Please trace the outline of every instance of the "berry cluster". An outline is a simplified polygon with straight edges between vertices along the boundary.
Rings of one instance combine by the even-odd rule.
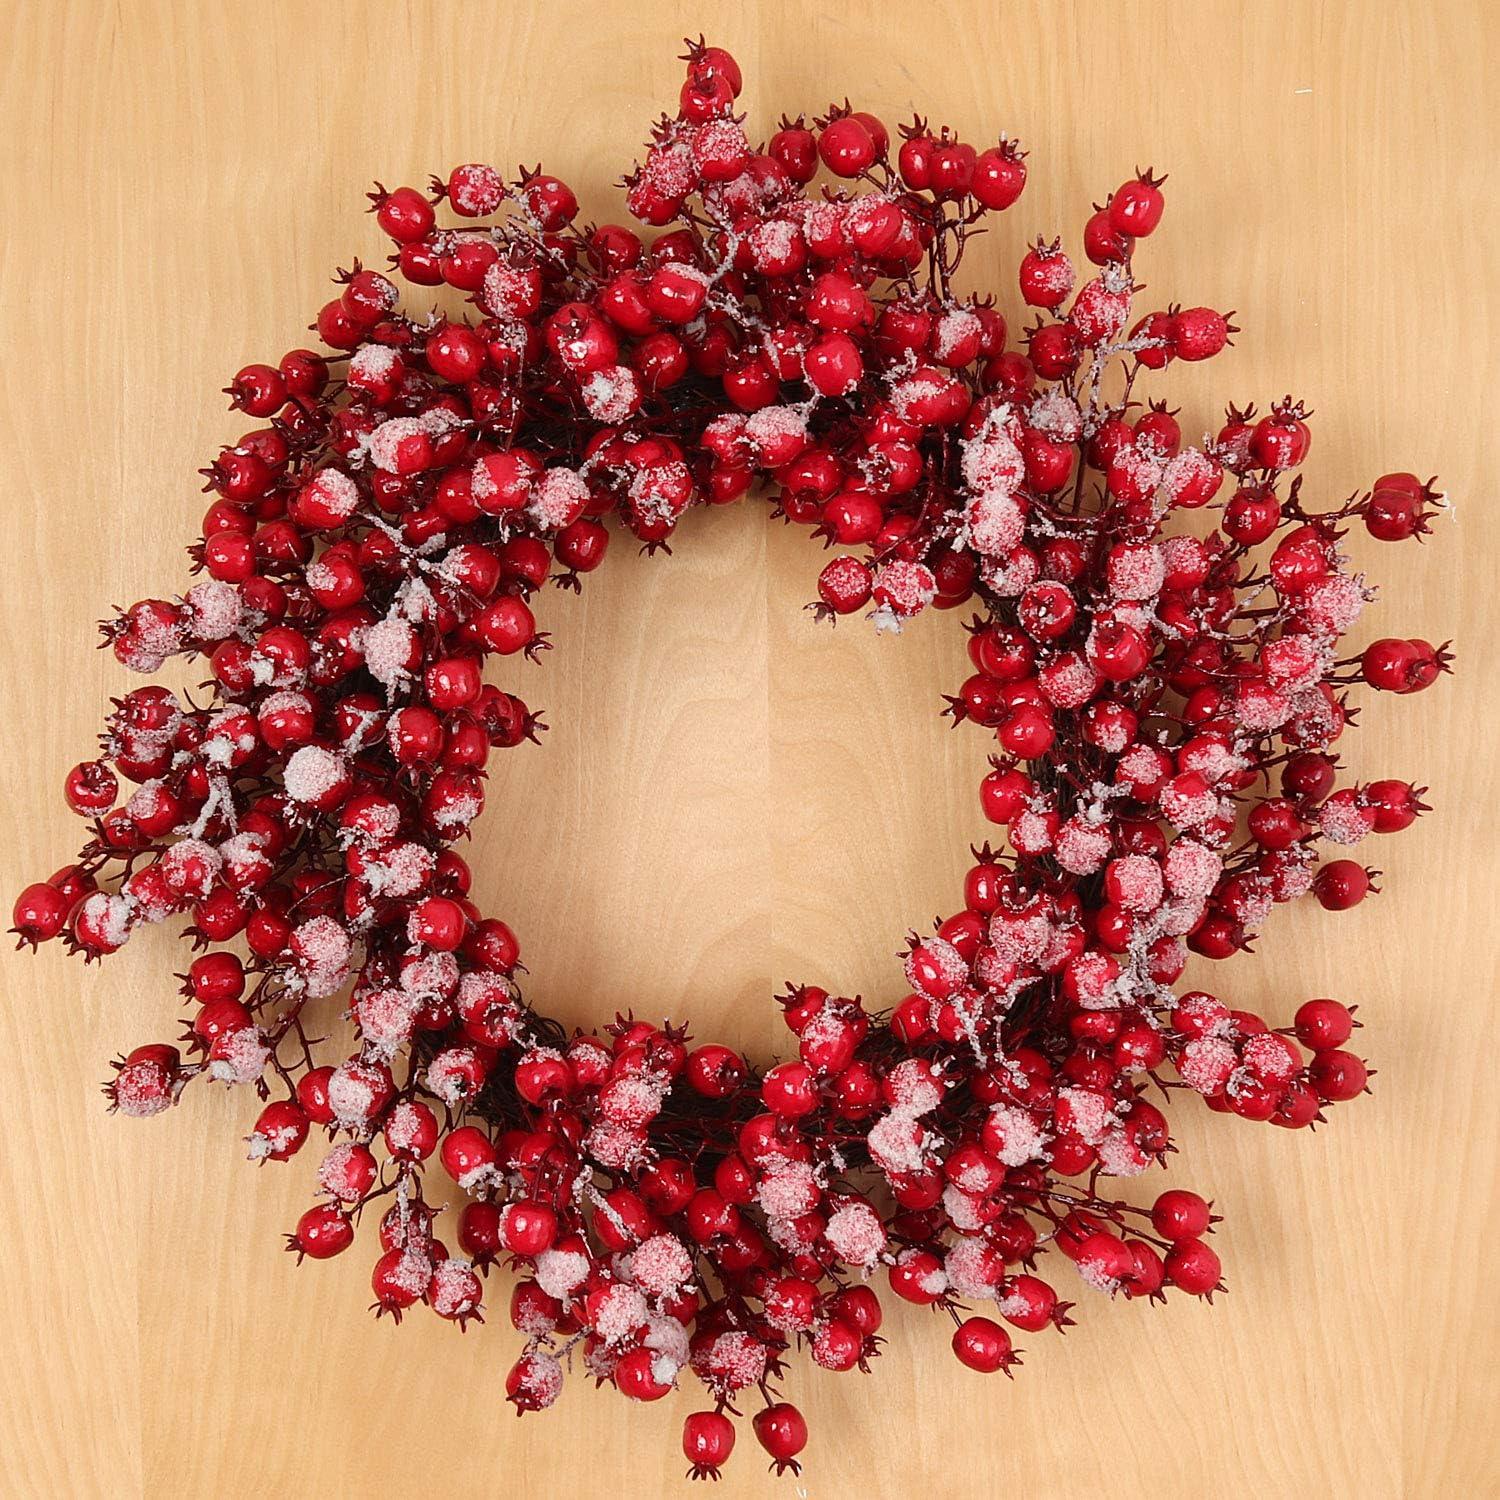
[[[880,1348],[879,1274],[897,1296],[950,1314],[956,1357],[975,1371],[1010,1371],[1014,1336],[1069,1322],[1049,1267],[1068,1260],[1086,1287],[1114,1297],[1208,1296],[1222,1284],[1206,1200],[1177,1188],[1135,1206],[1117,1192],[1173,1149],[1161,1103],[1185,1090],[1219,1111],[1298,1128],[1366,1089],[1348,1007],[1314,998],[1281,1028],[1178,982],[1190,952],[1220,959],[1248,946],[1275,906],[1305,895],[1342,910],[1375,888],[1353,846],[1408,826],[1424,807],[1408,781],[1337,785],[1348,688],[1416,693],[1447,668],[1446,652],[1418,639],[1386,639],[1345,657],[1337,644],[1372,596],[1338,545],[1351,523],[1388,542],[1421,536],[1440,497],[1407,473],[1322,512],[1300,494],[1310,427],[1299,402],[1231,411],[1217,435],[1186,444],[1173,411],[1135,396],[1141,375],[1219,354],[1235,329],[1212,308],[1138,307],[1133,251],[1164,213],[1160,178],[1126,180],[1085,225],[1086,279],[1054,239],[1025,251],[1018,284],[1037,319],[1016,341],[991,301],[953,290],[964,241],[1023,192],[1026,159],[1012,140],[982,150],[916,119],[894,144],[880,120],[844,105],[753,145],[734,109],[742,80],[732,57],[694,43],[676,117],[662,119],[626,189],[631,214],[658,233],[578,225],[575,194],[556,177],[468,163],[429,187],[372,194],[393,275],[354,265],[314,324],[323,345],[236,374],[231,403],[259,423],[205,469],[212,495],[185,595],[139,602],[103,626],[120,664],[150,674],[175,657],[207,663],[203,702],[151,685],[115,701],[98,757],[68,774],[65,798],[92,830],[77,862],[20,895],[14,929],[99,959],[147,924],[187,915],[186,1035],[129,1052],[107,1089],[121,1113],[153,1116],[193,1085],[243,1085],[263,1101],[249,1154],[284,1162],[321,1137],[316,1200],[288,1239],[300,1258],[337,1256],[376,1218],[375,1310],[397,1318],[419,1303],[461,1326],[480,1315],[486,1272],[502,1259],[522,1269],[509,1309],[527,1344],[506,1385],[518,1410],[550,1406],[570,1367],[646,1401],[695,1375],[712,1401],[684,1427],[694,1475],[714,1475],[732,1450],[740,1406],[760,1398],[753,1431],[778,1468],[795,1468],[807,1427],[778,1389],[795,1350],[831,1371],[862,1369]],[[796,1055],[761,1072],[734,1051],[630,1018],[572,1037],[521,999],[516,936],[469,901],[470,870],[454,848],[482,812],[488,757],[537,737],[538,716],[483,676],[487,660],[542,652],[532,601],[549,580],[574,590],[620,532],[660,549],[692,505],[736,501],[765,486],[779,515],[844,548],[819,577],[820,614],[869,611],[878,628],[973,601],[969,676],[948,707],[997,743],[980,796],[1008,849],[977,851],[958,912],[907,945],[907,996],[885,1014],[811,986],[780,997]],[[355,1049],[328,1056],[319,1006],[353,1019]],[[433,1172],[468,1196],[445,1245]]]

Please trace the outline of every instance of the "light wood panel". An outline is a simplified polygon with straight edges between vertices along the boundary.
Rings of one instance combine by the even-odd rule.
[[[1001,276],[1026,235],[1066,231],[1136,163],[1170,171],[1168,220],[1142,261],[1159,294],[1236,307],[1245,330],[1233,355],[1167,385],[1196,427],[1224,400],[1297,392],[1319,410],[1310,482],[1340,496],[1392,466],[1444,473],[1459,504],[1427,548],[1350,544],[1386,589],[1362,630],[1457,637],[1462,671],[1418,703],[1372,702],[1348,748],[1353,767],[1429,780],[1438,812],[1381,853],[1386,895],[1341,919],[1302,909],[1276,917],[1261,953],[1215,974],[1227,993],[1282,1015],[1317,992],[1360,1001],[1378,1092],[1308,1138],[1185,1111],[1175,1178],[1217,1195],[1232,1294],[1215,1306],[1109,1307],[1092,1299],[1067,1339],[1034,1339],[1015,1384],[963,1373],[935,1322],[906,1315],[872,1378],[799,1371],[789,1385],[815,1426],[800,1495],[1090,1497],[1137,1487],[1165,1496],[1496,1494],[1495,1369],[1496,627],[1492,394],[1496,390],[1495,11],[1485,4],[791,4],[183,3],[5,5],[0,457],[4,505],[0,864],[5,892],[63,862],[77,831],[54,791],[120,677],[91,647],[102,607],[175,585],[199,507],[192,470],[234,429],[216,392],[237,364],[295,344],[333,264],[378,248],[359,212],[368,180],[414,181],[459,159],[546,160],[600,210],[652,113],[676,96],[678,37],[707,28],[742,58],[753,127],[847,94],[892,121],[918,107],[977,137],[1007,129],[1031,146],[1031,188],[1002,231],[976,246],[975,280]],[[309,1192],[305,1167],[252,1169],[238,1159],[252,1103],[219,1093],[144,1126],[105,1117],[95,1088],[108,1053],[170,1029],[173,949],[159,933],[89,974],[57,953],[5,960],[0,1014],[0,1288],[0,1493],[18,1496],[680,1494],[677,1430],[688,1396],[642,1411],[574,1383],[552,1414],[516,1423],[500,1391],[516,1343],[502,1312],[465,1338],[420,1317],[398,1330],[366,1319],[365,1256],[297,1272],[275,1246]],[[806,541],[749,508],[692,518],[672,560],[615,556],[578,603],[545,602],[559,649],[518,677],[555,728],[499,769],[476,853],[485,905],[515,919],[543,1002],[571,1020],[620,1009],[682,1015],[748,1046],[771,1045],[770,985],[789,976],[890,999],[901,932],[952,906],[967,841],[984,836],[973,793],[985,745],[934,714],[963,659],[953,620],[924,621],[899,640],[817,628],[803,611],[818,564]],[[748,1430],[720,1494],[771,1494]]]

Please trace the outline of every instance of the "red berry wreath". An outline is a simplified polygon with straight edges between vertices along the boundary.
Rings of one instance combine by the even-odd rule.
[[[1275,906],[1310,893],[1331,911],[1361,902],[1374,874],[1345,851],[1414,821],[1422,792],[1403,780],[1336,786],[1349,687],[1418,692],[1447,668],[1446,652],[1418,639],[1384,639],[1349,657],[1337,645],[1372,595],[1338,546],[1353,521],[1388,542],[1422,535],[1439,496],[1408,473],[1325,511],[1309,508],[1296,473],[1311,439],[1300,403],[1230,411],[1217,436],[1186,446],[1173,412],[1135,397],[1142,374],[1219,354],[1235,329],[1208,307],[1137,309],[1133,249],[1162,218],[1161,179],[1132,177],[1086,223],[1087,281],[1053,240],[1025,252],[1019,287],[1039,316],[1017,343],[989,299],[956,295],[952,281],[968,236],[1022,193],[1025,155],[1008,139],[981,151],[917,119],[894,145],[880,120],[844,106],[753,146],[734,110],[741,74],[727,53],[695,44],[676,116],[659,122],[626,200],[650,237],[618,225],[576,228],[577,199],[556,177],[465,164],[440,183],[371,195],[401,280],[466,296],[403,312],[396,280],[356,264],[315,322],[329,355],[300,349],[234,376],[231,403],[261,424],[213,460],[195,584],[182,598],[143,600],[103,626],[118,661],[147,674],[179,655],[209,664],[201,702],[150,686],[117,699],[96,758],[70,772],[65,796],[92,829],[77,862],[20,895],[15,931],[101,958],[144,924],[189,915],[186,1035],[128,1053],[106,1091],[122,1113],[152,1116],[199,1082],[249,1085],[263,1102],[249,1154],[285,1162],[322,1132],[316,1200],[289,1238],[300,1259],[339,1255],[374,1218],[376,1314],[426,1306],[461,1326],[480,1315],[485,1273],[501,1258],[522,1269],[509,1314],[528,1342],[506,1385],[520,1411],[551,1405],[569,1368],[651,1401],[691,1374],[709,1393],[682,1438],[695,1475],[716,1474],[744,1409],[778,1470],[796,1465],[807,1427],[779,1392],[794,1350],[830,1371],[864,1368],[881,1346],[877,1272],[898,1296],[948,1313],[956,1356],[973,1370],[1010,1371],[1014,1336],[1068,1323],[1049,1248],[1106,1296],[1209,1295],[1222,1284],[1207,1202],[1181,1188],[1133,1205],[1118,1192],[1172,1149],[1161,1101],[1187,1090],[1218,1111],[1303,1128],[1367,1085],[1344,1004],[1311,999],[1280,1029],[1205,992],[1176,993],[1189,951],[1219,959],[1247,946]],[[780,998],[797,1055],[762,1071],[729,1049],[632,1018],[574,1037],[521,1000],[517,938],[469,902],[470,870],[453,848],[482,812],[488,756],[537,737],[538,716],[482,676],[486,658],[540,654],[531,601],[549,580],[575,590],[618,533],[663,550],[690,505],[732,503],[763,486],[777,514],[844,548],[819,577],[820,614],[869,613],[878,628],[973,601],[969,676],[947,708],[998,740],[980,795],[1008,850],[978,850],[958,912],[908,945],[905,998],[881,1015],[809,985]],[[327,1057],[319,1018],[346,1006],[359,1034],[353,1055]],[[470,1200],[444,1230],[427,1178],[432,1157]],[[1202,509],[1218,524],[1166,532],[1169,517]]]

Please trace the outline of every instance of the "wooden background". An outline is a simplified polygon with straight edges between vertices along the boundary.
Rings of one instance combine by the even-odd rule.
[[[919,107],[976,138],[1017,132],[1032,150],[1031,188],[1000,233],[976,245],[974,277],[1009,287],[1022,238],[1061,229],[1075,248],[1084,210],[1138,164],[1171,170],[1167,223],[1142,260],[1157,294],[1239,309],[1239,348],[1165,387],[1199,429],[1224,401],[1298,393],[1319,410],[1310,482],[1331,499],[1399,466],[1443,473],[1459,505],[1426,548],[1352,544],[1386,589],[1361,631],[1456,637],[1462,671],[1415,704],[1374,700],[1346,750],[1354,770],[1429,780],[1438,812],[1378,851],[1386,895],[1340,918],[1301,908],[1275,917],[1261,953],[1214,972],[1222,992],[1283,1017],[1314,993],[1360,1002],[1379,1087],[1312,1138],[1184,1110],[1176,1179],[1217,1195],[1231,1295],[1214,1306],[1109,1307],[1091,1296],[1068,1338],[1033,1338],[1015,1384],[962,1371],[934,1319],[895,1317],[892,1352],[868,1379],[798,1369],[788,1386],[815,1430],[798,1496],[1187,1496],[1496,1494],[1496,725],[1493,401],[1497,363],[1496,10],[1484,3],[901,4],[429,3],[39,3],[3,6],[0,479],[3,489],[0,886],[9,895],[65,860],[78,834],[56,791],[122,676],[92,645],[102,607],[181,585],[182,551],[202,508],[192,470],[237,429],[216,392],[236,366],[300,342],[333,264],[379,250],[361,193],[470,159],[547,161],[601,213],[650,116],[676,97],[678,37],[707,28],[742,60],[752,129],[847,94],[893,123]],[[643,1411],[573,1382],[553,1413],[517,1423],[501,1397],[516,1342],[502,1311],[463,1338],[430,1317],[377,1326],[366,1316],[368,1256],[296,1271],[277,1243],[310,1194],[306,1163],[255,1171],[239,1160],[254,1101],[218,1091],[145,1125],[105,1117],[96,1088],[112,1051],[175,1030],[171,938],[158,932],[89,974],[56,951],[0,967],[0,1492],[7,1496],[678,1495],[683,1396]],[[771,985],[789,976],[891,1000],[899,934],[956,904],[985,742],[936,718],[937,694],[963,672],[951,617],[881,639],[855,621],[829,633],[802,612],[819,564],[808,544],[749,506],[690,520],[675,559],[614,558],[573,607],[550,595],[541,614],[561,648],[515,676],[555,725],[544,746],[501,762],[475,852],[482,900],[520,930],[541,1003],[576,1021],[631,1007],[764,1049],[772,1044]],[[720,1494],[773,1493],[747,1429]]]

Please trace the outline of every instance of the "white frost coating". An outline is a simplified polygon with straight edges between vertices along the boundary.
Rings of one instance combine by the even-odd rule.
[[[1068,1128],[1087,1144],[1096,1146],[1115,1123],[1114,1107],[1108,1096],[1091,1089],[1073,1088],[1059,1091],[1057,1114],[1059,1126]]]
[[[606,1344],[618,1344],[631,1339],[640,1327],[648,1321],[649,1311],[644,1294],[635,1287],[622,1283],[615,1283],[600,1292],[596,1306],[594,1298],[590,1298],[594,1329]]]
[[[291,937],[290,946],[306,981],[308,995],[313,998],[321,998],[336,993],[348,979],[348,962],[351,950],[350,938],[343,926],[331,916],[324,915],[311,918],[297,927]]]
[[[1138,1175],[1146,1170],[1152,1161],[1121,1128],[1109,1132],[1099,1144],[1097,1150],[1100,1166],[1106,1174],[1118,1177],[1129,1177]]]
[[[638,382],[634,372],[628,366],[618,365],[608,370],[594,371],[583,383],[581,393],[584,404],[590,416],[597,421],[614,424],[625,422],[639,406],[640,394]]]
[[[223,640],[233,634],[241,623],[244,612],[239,590],[233,585],[222,580],[208,579],[194,586],[185,597],[191,628],[199,639],[207,641]]]
[[[544,1292],[558,1300],[565,1300],[587,1280],[590,1267],[588,1257],[580,1252],[551,1249],[543,1252],[536,1259],[536,1280]]]
[[[670,1299],[676,1297],[692,1278],[693,1264],[691,1253],[673,1234],[661,1233],[646,1239],[628,1259],[628,1273],[631,1280],[649,1296],[658,1299]]]
[[[126,896],[95,891],[86,898],[81,909],[80,919],[90,930],[98,933],[104,941],[113,948],[121,947],[128,939],[135,920],[135,904]]]
[[[322,747],[309,745],[299,748],[288,761],[284,773],[284,785],[287,793],[295,802],[314,803],[326,796],[348,777],[343,757]]]
[[[532,488],[527,506],[528,513],[545,529],[555,529],[568,525],[581,514],[589,499],[589,490],[586,481],[574,470],[562,466],[546,469]]]
[[[994,1253],[981,1238],[960,1237],[953,1242],[944,1259],[944,1271],[952,1291],[960,1298],[972,1300],[993,1298],[1003,1267]]]
[[[850,1265],[867,1267],[875,1263],[885,1248],[886,1236],[882,1222],[873,1209],[862,1203],[853,1203],[840,1208],[830,1216],[824,1231],[824,1238],[841,1260]]]
[[[416,634],[409,623],[398,617],[389,617],[367,626],[360,634],[358,645],[364,656],[367,669],[386,690],[388,697],[410,677],[409,665],[417,647]]]
[[[1000,1104],[993,1107],[990,1113],[991,1132],[986,1135],[987,1148],[992,1149],[998,1143],[997,1159],[1007,1167],[1016,1168],[1045,1158],[1046,1134],[1028,1110],[1018,1106]]]
[[[756,1189],[756,1202],[771,1219],[791,1221],[813,1210],[819,1199],[819,1189],[812,1165],[783,1158],[773,1158],[765,1164],[764,1173]]]
[[[261,1076],[270,1057],[270,1048],[259,1028],[253,1025],[220,1035],[215,1044],[216,1055],[210,1066],[210,1076],[216,1080],[230,1084],[252,1083]]]

